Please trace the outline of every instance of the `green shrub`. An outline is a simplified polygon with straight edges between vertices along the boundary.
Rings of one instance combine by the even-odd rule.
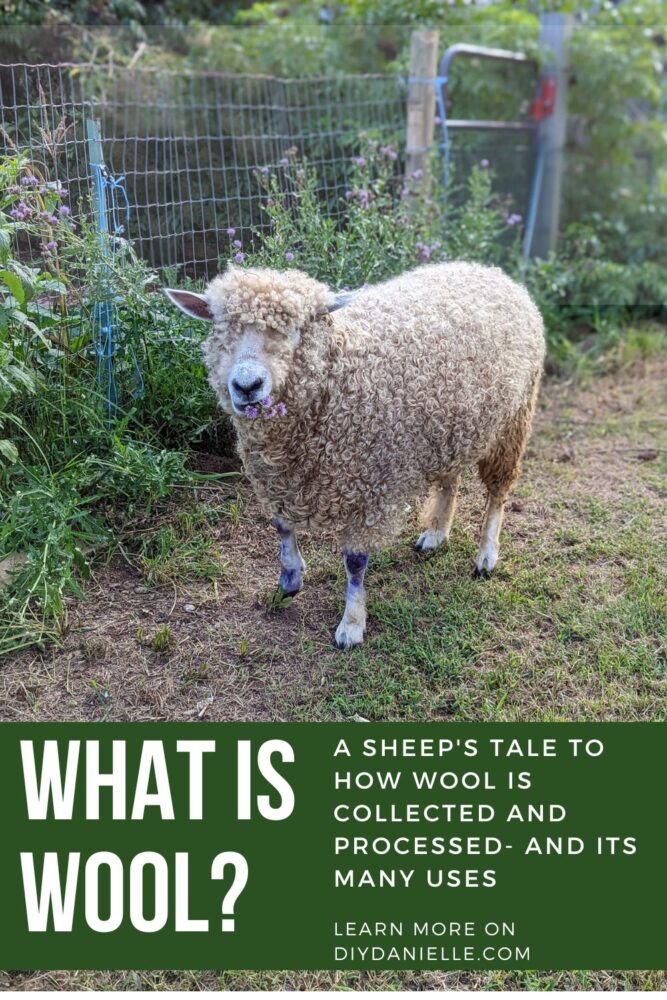
[[[0,653],[55,635],[66,619],[66,594],[78,595],[94,559],[118,545],[131,525],[151,514],[176,489],[194,487],[204,478],[188,469],[187,447],[201,439],[217,419],[191,323],[174,319],[165,308],[165,299],[153,291],[157,279],[136,256],[126,239],[102,244],[98,232],[83,219],[77,227],[72,222],[65,191],[19,154],[0,163],[0,561],[10,560],[8,582],[0,591]],[[95,303],[109,298],[119,327],[114,364],[120,407],[110,411],[95,347]],[[26,247],[41,254],[41,264],[25,265],[18,256]],[[137,396],[136,363],[141,362],[145,384],[143,396]]]
[[[604,331],[644,319],[660,319],[666,316],[667,290],[667,272],[660,264],[647,260],[620,263],[612,259],[600,233],[589,226],[580,224],[569,227],[562,242],[562,251],[543,260],[520,262],[517,269],[544,315],[551,361],[562,367],[577,361],[578,346],[583,343],[590,350],[602,352],[607,347]]]

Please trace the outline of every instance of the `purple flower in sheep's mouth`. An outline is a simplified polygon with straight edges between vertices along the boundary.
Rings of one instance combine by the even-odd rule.
[[[287,412],[287,406],[282,402],[275,404],[272,396],[267,396],[256,404],[251,404],[245,407],[244,414],[248,419],[257,419],[261,417],[264,419],[272,419],[278,417],[285,416]]]

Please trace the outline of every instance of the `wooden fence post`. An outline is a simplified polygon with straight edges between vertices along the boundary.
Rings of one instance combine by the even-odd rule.
[[[426,172],[430,152],[434,138],[436,97],[435,78],[437,74],[439,32],[434,30],[419,30],[412,33],[410,55],[410,74],[407,107],[406,148],[406,173],[409,177],[416,169]]]

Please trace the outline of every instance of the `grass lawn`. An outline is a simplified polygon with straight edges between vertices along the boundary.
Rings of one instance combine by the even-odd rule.
[[[333,649],[332,636],[343,607],[343,567],[326,539],[304,539],[302,549],[308,565],[306,588],[289,606],[276,608],[271,598],[278,578],[277,540],[241,478],[233,488],[201,490],[192,509],[166,510],[143,557],[144,575],[119,556],[99,570],[83,601],[71,602],[61,645],[17,654],[0,665],[0,718],[7,720],[598,720],[665,720],[667,703],[667,359],[656,356],[581,387],[547,380],[542,392],[535,430],[518,487],[508,505],[499,569],[489,582],[471,578],[484,492],[472,473],[465,481],[449,548],[425,558],[414,551],[415,514],[397,546],[373,558],[367,576],[370,614],[366,645],[348,654]],[[665,973],[260,973],[43,973],[5,975],[4,988],[275,989],[279,988],[666,989]]]

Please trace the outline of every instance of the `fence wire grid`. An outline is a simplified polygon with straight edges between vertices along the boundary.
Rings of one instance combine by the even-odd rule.
[[[261,76],[64,64],[58,65],[0,64],[0,153],[24,152],[49,178],[69,188],[71,204],[89,212],[92,177],[85,122],[90,119],[99,121],[103,155],[110,172],[124,180],[131,208],[129,234],[138,253],[157,269],[177,268],[192,278],[211,278],[219,269],[219,261],[230,258],[229,227],[236,230],[235,238],[248,242],[254,229],[265,223],[255,170],[264,166],[275,167],[293,146],[316,169],[324,210],[335,219],[342,212],[352,164],[362,133],[402,150],[405,144],[407,82],[397,76],[377,75],[290,79]],[[534,154],[530,135],[474,133],[467,132],[452,139],[451,161],[457,174],[464,175],[473,163],[484,158],[492,160],[499,190],[510,195],[518,212],[526,207]]]

